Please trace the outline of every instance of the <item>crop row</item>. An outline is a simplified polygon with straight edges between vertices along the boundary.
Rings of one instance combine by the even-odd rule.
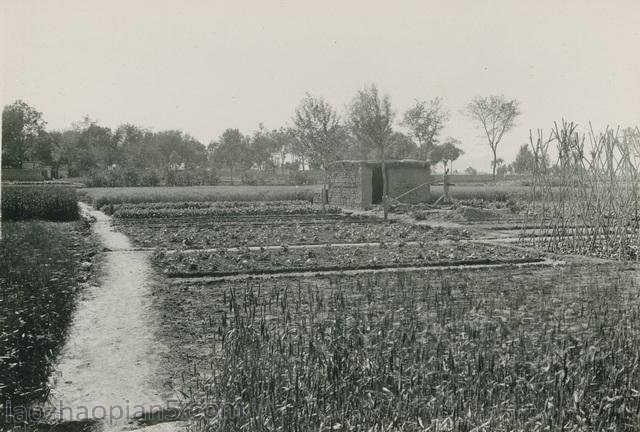
[[[398,223],[387,224],[377,223],[351,223],[346,220],[335,220],[325,223],[305,223],[295,219],[288,222],[252,224],[223,224],[219,223],[203,224],[158,224],[150,225],[138,223],[118,225],[119,229],[130,237],[138,247],[158,247],[172,249],[188,248],[192,249],[221,247],[244,246],[301,245],[307,244],[348,243],[416,241],[429,241],[447,239],[458,239],[468,237],[468,232],[460,230],[448,230],[426,226],[414,226]]]
[[[307,206],[311,203],[307,201],[301,200],[286,201],[280,200],[278,201],[266,201],[262,202],[248,201],[187,201],[165,202],[131,203],[116,204],[111,206],[112,211],[138,209],[191,209],[214,208],[225,208],[270,207],[275,207],[279,208],[283,206]]]
[[[70,221],[79,218],[77,195],[74,188],[63,186],[25,185],[2,185],[2,219],[16,220],[37,219],[56,221]]]
[[[316,186],[304,186],[300,187],[288,186],[216,186],[167,187],[129,187],[107,188],[84,188],[80,192],[98,208],[111,204],[186,201],[249,201],[254,202],[280,200],[305,200],[311,202],[320,189]]]
[[[41,400],[47,395],[47,380],[52,370],[52,362],[61,348],[76,300],[77,289],[88,276],[86,266],[82,266],[94,252],[85,227],[80,226],[78,222],[62,223],[35,221],[23,222],[3,222],[0,246],[0,425],[6,410],[3,405],[8,401],[17,406]]]
[[[226,203],[219,205],[212,203],[207,206],[181,207],[133,205],[117,206],[106,211],[113,211],[113,215],[118,218],[134,218],[138,219],[157,218],[205,217],[250,216],[273,215],[297,215],[320,214],[336,214],[340,212],[340,208],[329,206],[324,209],[320,206],[300,201],[286,202],[252,202],[251,205],[235,203]]]
[[[180,277],[245,273],[268,273],[298,271],[360,269],[420,266],[499,263],[506,262],[540,260],[541,254],[517,252],[505,247],[492,247],[482,244],[462,242],[447,242],[443,243],[401,244],[356,246],[329,246],[310,248],[298,248],[290,247],[249,249],[251,248],[221,249],[210,251],[172,252],[161,250],[155,252],[154,261],[165,274],[175,277]]]
[[[163,311],[163,331],[176,362],[191,359],[175,373],[189,402],[199,405],[208,400],[232,401],[240,406],[244,415],[219,418],[220,430],[260,430],[265,423],[273,430],[368,430],[535,431],[636,430],[640,401],[637,391],[640,386],[640,295],[632,280],[611,266],[579,266],[562,269],[419,272],[314,278],[293,278],[168,285],[156,287]]]

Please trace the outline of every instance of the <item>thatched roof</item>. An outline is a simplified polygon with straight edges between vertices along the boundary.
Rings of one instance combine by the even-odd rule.
[[[429,168],[430,166],[429,162],[411,159],[405,159],[401,160],[385,160],[385,165],[388,167],[400,167],[423,168]],[[342,160],[340,161],[332,162],[329,166],[329,168],[336,165],[351,165],[356,166],[377,167],[381,165],[381,160]]]

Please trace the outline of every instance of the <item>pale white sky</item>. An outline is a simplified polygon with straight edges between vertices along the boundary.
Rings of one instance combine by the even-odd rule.
[[[517,128],[504,138],[499,154],[511,162],[519,145],[527,141],[529,128],[548,128],[563,116],[584,125],[591,119],[595,127],[640,125],[640,3],[636,0],[517,1],[513,0],[417,1],[263,1],[131,0],[124,1],[28,0],[1,0],[1,80],[3,105],[20,98],[43,112],[50,128],[65,128],[85,114],[112,128],[126,121],[156,130],[180,128],[207,144],[229,126],[250,134],[262,122],[271,129],[288,123],[297,104],[307,91],[324,97],[342,112],[357,90],[372,81],[390,96],[398,117],[416,100],[441,96],[452,115],[444,134],[461,139],[466,154],[453,167],[460,170],[470,165],[488,171],[490,154],[478,130],[459,112],[473,96],[499,94],[520,100],[522,112]]]

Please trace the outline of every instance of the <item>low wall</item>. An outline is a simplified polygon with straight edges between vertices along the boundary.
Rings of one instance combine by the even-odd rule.
[[[42,173],[42,169],[31,169],[9,168],[2,168],[0,173],[2,181],[41,181],[45,179]]]

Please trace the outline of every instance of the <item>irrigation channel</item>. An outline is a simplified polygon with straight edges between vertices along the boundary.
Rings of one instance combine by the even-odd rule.
[[[131,430],[133,419],[147,417],[155,410],[160,410],[167,406],[167,395],[163,395],[161,372],[159,368],[160,358],[166,347],[160,346],[154,333],[159,327],[158,318],[151,303],[150,286],[160,280],[151,266],[148,252],[133,251],[128,238],[112,229],[110,217],[83,204],[82,209],[84,215],[95,218],[93,230],[104,246],[104,253],[98,276],[99,284],[86,289],[79,300],[66,342],[51,379],[53,385],[49,401],[55,420],[61,423],[58,430],[74,430],[78,422],[91,424],[90,430]]]

